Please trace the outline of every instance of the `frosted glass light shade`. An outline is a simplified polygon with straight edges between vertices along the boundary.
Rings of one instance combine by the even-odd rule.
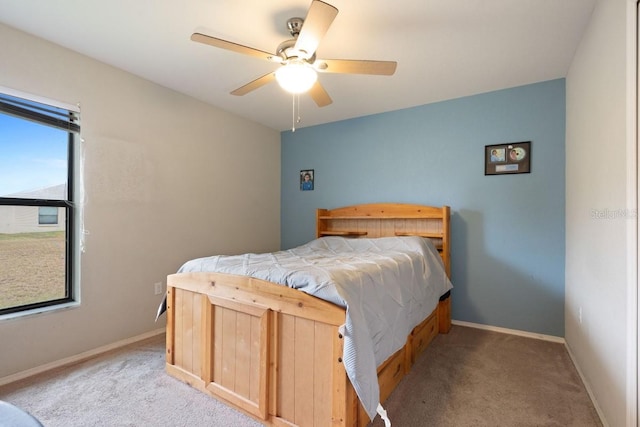
[[[313,86],[317,79],[317,73],[312,67],[307,64],[300,62],[291,62],[279,68],[275,73],[275,77],[279,84],[285,91],[296,94],[306,92]]]

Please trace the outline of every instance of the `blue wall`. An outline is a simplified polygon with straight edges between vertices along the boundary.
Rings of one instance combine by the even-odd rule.
[[[287,249],[315,238],[315,209],[374,202],[396,202],[451,206],[452,214],[452,319],[564,337],[565,157],[565,79],[550,81],[370,116],[290,131],[282,133],[282,205],[281,212],[282,246]],[[531,174],[484,176],[484,145],[532,140]],[[299,191],[299,172],[304,169],[315,169],[315,191]]]

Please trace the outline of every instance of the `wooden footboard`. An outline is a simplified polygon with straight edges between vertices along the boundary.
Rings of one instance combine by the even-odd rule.
[[[293,289],[249,277],[212,273],[173,274],[168,277],[166,369],[168,373],[242,411],[267,425],[282,426],[364,426],[369,422],[348,379],[342,362],[343,340],[338,327],[345,322],[345,310],[335,305]],[[441,311],[448,315],[446,298],[428,318],[414,329],[403,348],[382,364],[378,370],[381,398],[383,402],[406,373],[419,355],[442,327]]]

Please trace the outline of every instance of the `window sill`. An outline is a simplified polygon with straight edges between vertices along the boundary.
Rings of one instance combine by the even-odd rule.
[[[80,301],[74,301],[61,304],[45,307],[36,308],[8,314],[0,315],[0,322],[35,316],[43,314],[47,314],[59,311],[64,310],[72,309],[80,306]]]

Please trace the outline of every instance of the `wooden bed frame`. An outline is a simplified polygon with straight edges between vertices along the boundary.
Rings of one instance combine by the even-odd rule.
[[[342,365],[343,341],[339,328],[345,321],[345,310],[333,304],[288,287],[249,277],[216,273],[186,273],[168,276],[166,354],[166,369],[169,374],[253,417],[266,425],[281,426],[337,426],[360,427],[369,424],[369,419],[359,401]],[[433,239],[442,257],[448,276],[450,272],[450,248],[449,207],[432,207],[416,205],[383,203],[352,206],[330,210],[317,209],[317,237],[330,235],[378,237],[400,235],[418,235]],[[448,292],[440,301],[434,312],[415,328],[407,338],[405,346],[384,362],[378,369],[381,403],[386,399],[437,333],[447,333],[450,328],[450,300]]]

